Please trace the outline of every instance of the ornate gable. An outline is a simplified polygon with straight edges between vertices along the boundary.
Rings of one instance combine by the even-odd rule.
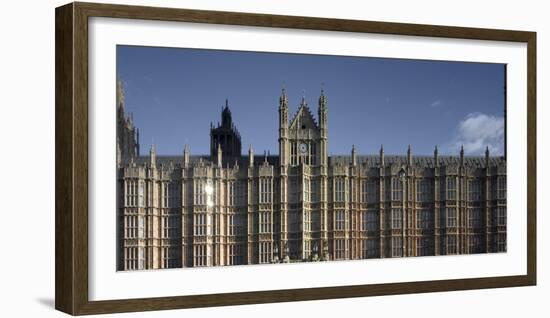
[[[318,129],[318,125],[309,108],[303,101],[290,123],[290,130],[303,129]]]

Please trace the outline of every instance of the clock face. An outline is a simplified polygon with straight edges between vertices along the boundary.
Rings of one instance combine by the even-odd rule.
[[[307,148],[307,144],[303,143],[302,142],[299,146],[299,149],[302,154],[306,154],[308,149]]]

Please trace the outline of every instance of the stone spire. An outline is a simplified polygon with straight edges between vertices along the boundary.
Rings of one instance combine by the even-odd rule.
[[[489,159],[490,157],[489,148],[487,145],[486,149],[485,154],[486,167],[489,167]]]
[[[464,149],[463,145],[461,145],[460,154],[460,163],[463,167],[464,163]]]
[[[436,144],[434,151],[434,164],[436,167],[439,166],[439,161],[438,148]]]
[[[217,166],[221,168],[222,166],[222,151],[221,146],[222,145],[218,144],[217,155]]]
[[[150,163],[152,167],[156,166],[156,150],[154,142],[151,146],[150,151]]]
[[[383,145],[381,145],[380,152],[379,151],[380,161],[380,165],[381,167],[385,166],[384,157],[384,150]]]
[[[324,93],[324,86],[321,90],[321,94],[319,98],[318,117],[319,121],[319,125],[322,129],[326,129],[327,123],[327,110],[328,112],[327,105],[327,101],[326,97]]]
[[[279,101],[279,107],[280,109],[284,108],[288,108],[288,98],[286,93],[286,89],[284,88],[282,88],[281,95]]]
[[[285,88],[283,88],[279,100],[279,124],[280,130],[285,130],[287,129],[289,124],[288,119],[288,99]],[[287,131],[280,131],[281,134],[283,134]]]
[[[123,111],[125,102],[124,87],[122,81],[123,80],[118,79],[117,82],[117,93],[116,97],[117,103],[117,107],[120,107]]]
[[[249,167],[253,167],[254,165],[254,154],[253,149],[251,145],[249,145],[248,155],[249,157]]]
[[[407,153],[407,162],[410,167],[412,164],[412,155],[411,146],[409,143]]]
[[[184,151],[184,163],[183,161],[184,168],[188,168],[189,166],[189,161],[190,153],[188,144],[185,144]]]
[[[322,87],[319,99],[319,108],[325,110],[326,110],[327,105],[326,100],[326,96],[324,94],[324,87]]]
[[[320,158],[319,162],[322,167],[322,169],[326,169],[328,165],[328,116],[327,99],[324,93],[324,88],[321,89],[321,94],[319,98],[318,116],[319,124],[320,136],[321,138],[319,147],[320,149]]]
[[[136,128],[136,157],[139,157],[140,155],[140,140],[139,142],[140,137],[139,132],[139,128]]]
[[[351,164],[352,166],[356,166],[357,162],[357,158],[356,153],[355,145],[352,145],[351,156]]]
[[[283,86],[279,102],[279,162],[280,166],[284,166],[288,165],[290,159],[289,150],[290,152],[289,133],[288,107],[288,100],[285,88]]]

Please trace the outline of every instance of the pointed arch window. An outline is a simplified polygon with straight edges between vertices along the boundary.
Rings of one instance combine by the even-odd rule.
[[[290,164],[294,166],[298,164],[297,147],[297,142],[294,141],[290,143],[291,156],[291,160]]]
[[[317,153],[316,144],[317,143],[314,142],[310,143],[310,148],[309,146],[310,154],[310,165],[317,165]]]

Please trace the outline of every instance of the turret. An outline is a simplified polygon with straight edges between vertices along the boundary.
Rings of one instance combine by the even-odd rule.
[[[228,105],[228,99],[226,99],[225,102],[225,106],[222,111],[222,121],[221,126],[225,128],[232,128],[232,121],[231,112]]]
[[[216,162],[217,156],[218,145],[221,147],[224,160],[228,162],[236,159],[241,156],[241,137],[236,127],[233,122],[227,98],[224,105],[221,110],[221,125],[219,121],[216,127],[211,123],[210,128],[210,159],[214,162]]]

